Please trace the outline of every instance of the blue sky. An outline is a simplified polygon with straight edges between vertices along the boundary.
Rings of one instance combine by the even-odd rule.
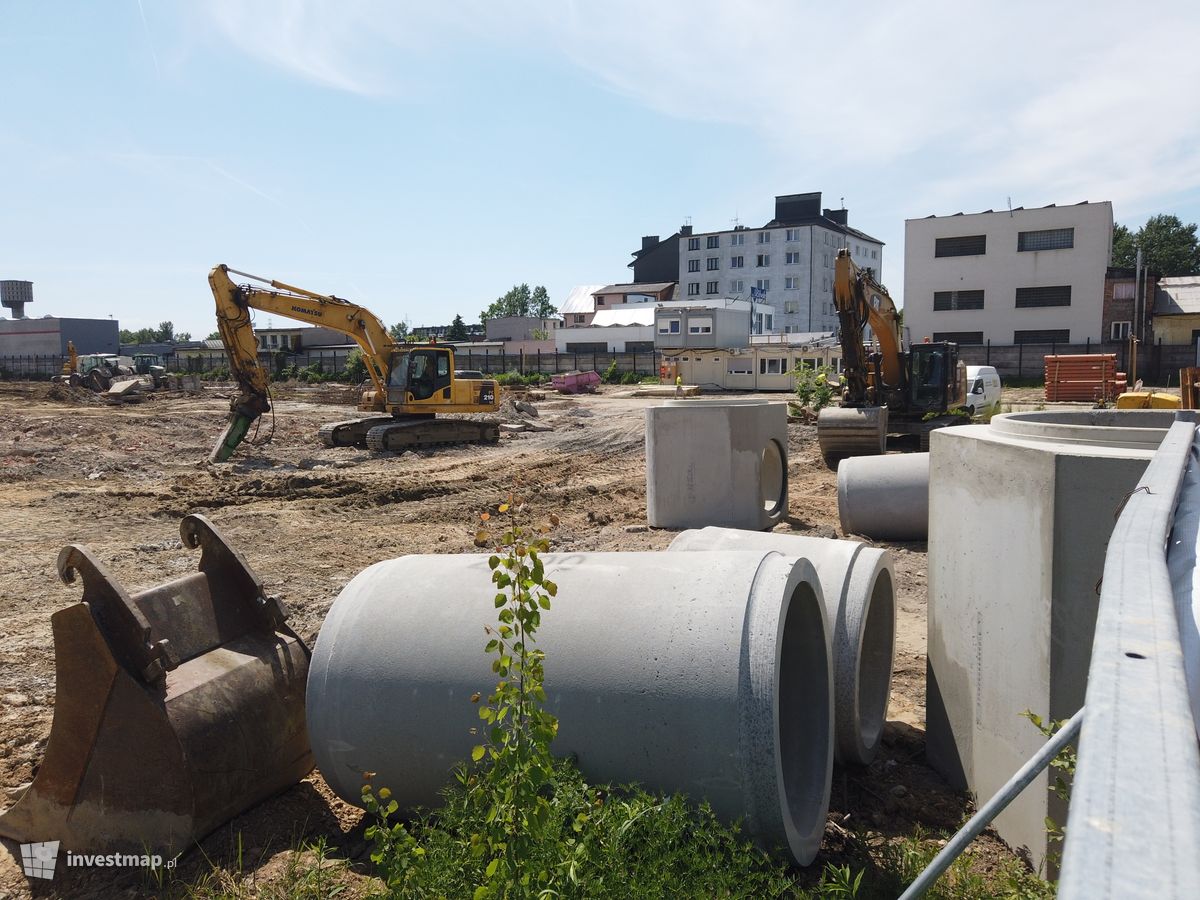
[[[775,194],[820,190],[828,207],[844,198],[852,224],[886,241],[882,279],[901,296],[904,218],[995,208],[1112,200],[1117,221],[1135,226],[1156,211],[1200,221],[1200,13],[1195,3],[946,3],[672,2],[459,2],[455,4],[297,0],[110,0],[96,3],[5,0],[0,5],[0,172],[0,277],[35,281],[32,315],[113,316],[132,329],[169,319],[198,338],[215,329],[206,271],[217,262],[364,303],[390,323],[433,324],[476,313],[515,282],[544,283],[557,303],[574,284],[630,280],[627,265],[643,234],[670,235],[688,216],[699,231],[769,220]]]

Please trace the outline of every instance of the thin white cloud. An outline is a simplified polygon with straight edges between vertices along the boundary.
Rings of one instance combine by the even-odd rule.
[[[1200,107],[1194,89],[1200,82],[1200,14],[1194,4],[1167,0],[1142,13],[1111,0],[1096,2],[973,4],[936,0],[852,5],[770,0],[747,5],[718,0],[511,3],[397,4],[374,0],[210,0],[206,11],[221,35],[245,53],[316,84],[366,95],[404,93],[427,58],[494,51],[564,59],[603,86],[667,116],[744,128],[748,139],[769,148],[779,169],[843,185],[905,198],[907,215],[944,212],[990,198],[998,206],[1011,194],[1017,204],[1109,199],[1139,210],[1164,197],[1200,188]]]

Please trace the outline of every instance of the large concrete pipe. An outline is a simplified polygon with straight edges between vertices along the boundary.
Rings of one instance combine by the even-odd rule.
[[[691,528],[711,525],[763,530],[780,523],[788,511],[787,459],[788,438],[786,404],[761,400],[671,400],[646,410],[647,519],[651,526],[666,528]]]
[[[762,552],[549,554],[543,557],[547,574],[560,588],[553,607],[543,618],[536,645],[545,651],[546,707],[560,719],[554,752],[574,755],[587,778],[615,784],[637,782],[652,790],[705,798],[724,820],[741,819],[747,832],[766,847],[785,847],[800,865],[811,862],[819,848],[829,801],[833,753],[832,675],[820,581],[809,561]],[[311,661],[307,709],[311,743],[322,775],[343,800],[359,804],[364,771],[376,772],[372,784],[390,787],[402,808],[435,807],[455,765],[467,760],[480,723],[472,694],[489,694],[496,683],[482,627],[496,620],[486,555],[429,555],[383,561],[363,571],[338,595],[320,632]]]
[[[875,757],[886,716],[894,658],[896,615],[894,572],[889,552],[855,541],[850,541],[710,527],[682,532],[670,545],[669,551],[739,550],[778,553],[806,558],[813,564],[819,578],[828,622],[834,678],[836,758],[840,761],[868,765]]]
[[[837,471],[839,516],[843,531],[847,534],[861,534],[876,540],[899,541],[925,541],[928,535],[929,479],[929,452],[865,457],[852,457],[841,461]]]

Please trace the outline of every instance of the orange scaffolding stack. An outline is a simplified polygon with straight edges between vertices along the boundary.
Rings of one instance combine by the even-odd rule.
[[[1126,373],[1116,371],[1116,354],[1081,354],[1076,355],[1048,355],[1044,356],[1045,374],[1045,398],[1047,402],[1065,401],[1088,402],[1110,401],[1127,389]]]

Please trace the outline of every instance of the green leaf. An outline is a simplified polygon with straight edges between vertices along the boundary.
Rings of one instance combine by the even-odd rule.
[[[472,750],[471,755],[472,761],[478,762],[482,759],[485,753],[485,747],[482,745],[477,745]]]
[[[500,563],[500,559],[497,555],[493,555],[489,557],[488,564],[490,569],[495,570]]]
[[[495,875],[498,869],[500,860],[498,856],[490,861],[485,871],[486,876],[490,878]]]

